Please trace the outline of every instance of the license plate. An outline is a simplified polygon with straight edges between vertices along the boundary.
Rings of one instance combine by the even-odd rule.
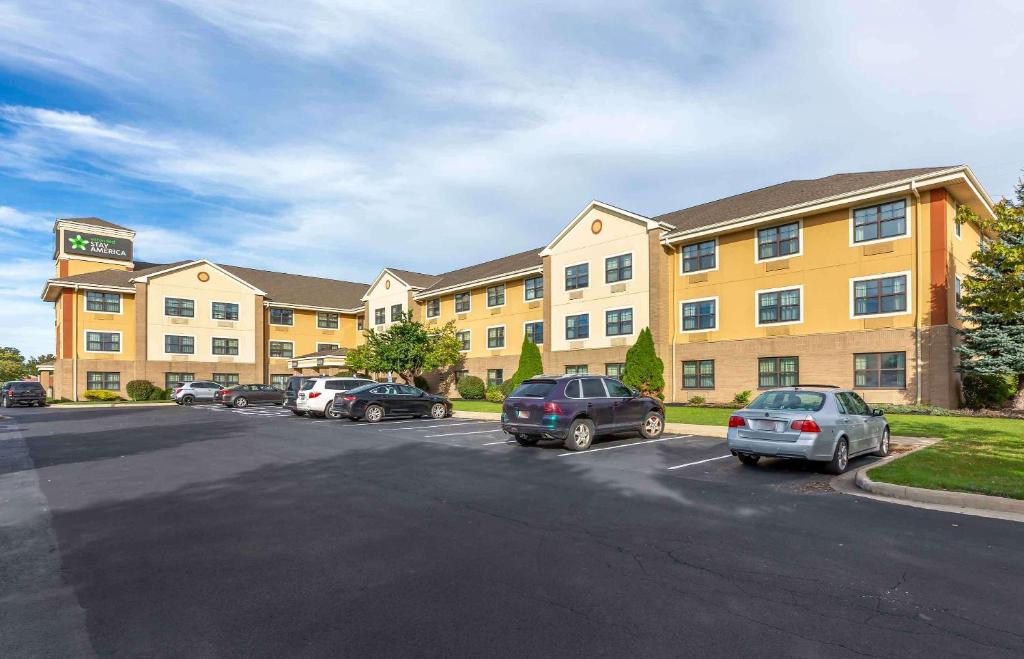
[[[517,410],[517,418],[522,419],[528,419],[530,415],[529,416],[529,411],[525,410]]]
[[[782,423],[773,421],[754,420],[754,430],[777,432],[781,430]]]

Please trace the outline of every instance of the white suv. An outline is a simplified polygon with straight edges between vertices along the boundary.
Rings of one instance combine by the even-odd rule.
[[[296,411],[299,415],[303,413],[313,416],[321,417],[328,416],[334,420],[341,417],[333,411],[332,403],[338,394],[366,384],[376,384],[373,380],[363,378],[345,377],[322,377],[308,380],[304,383],[297,395],[296,404]]]
[[[210,381],[192,381],[194,382],[180,383],[175,385],[172,392],[171,397],[178,405],[191,405],[195,402],[200,401],[213,401],[215,392],[223,388],[220,384]]]

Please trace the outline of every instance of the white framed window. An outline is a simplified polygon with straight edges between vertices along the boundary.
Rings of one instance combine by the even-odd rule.
[[[714,271],[718,269],[717,249],[718,245],[717,237],[709,240],[683,245],[679,248],[680,258],[680,275],[693,274],[704,272]]]
[[[98,390],[120,392],[120,372],[109,372],[87,371],[86,390]]]
[[[804,302],[803,285],[766,289],[755,291],[755,327],[769,326],[799,324],[804,321]]]
[[[235,338],[214,337],[212,340],[212,354],[218,356],[237,356],[239,353],[239,339]]]
[[[544,280],[543,275],[535,275],[524,280],[524,301],[543,300],[543,288]]]
[[[564,280],[565,290],[569,291],[581,289],[589,287],[589,262],[570,265],[565,268],[565,276]]]
[[[338,313],[328,312],[317,312],[317,327],[321,329],[339,329],[340,318]]]
[[[121,294],[101,291],[86,291],[85,300],[85,310],[91,312],[107,314],[121,314]]]
[[[440,316],[440,298],[434,298],[426,301],[426,318],[435,318]]]
[[[333,351],[339,349],[339,344],[335,343],[316,343],[316,352],[327,351]]]
[[[211,318],[215,320],[235,321],[239,321],[239,305],[236,303],[222,302],[211,302]]]
[[[272,358],[294,358],[294,343],[291,341],[273,340],[269,342],[269,356]]]
[[[164,315],[170,317],[183,317],[192,318],[195,314],[195,305],[194,300],[190,299],[171,297],[164,297]]]
[[[850,245],[855,246],[897,239],[910,236],[910,220],[908,210],[911,206],[908,199],[904,198],[864,207],[851,208],[849,217],[850,229]]]
[[[580,340],[589,338],[589,314],[585,314],[569,315],[565,317],[565,336],[566,340]]]
[[[294,324],[294,313],[292,309],[273,307],[271,307],[269,311],[269,324],[291,326]]]
[[[85,352],[94,353],[102,352],[105,353],[120,353],[122,350],[122,333],[119,331],[100,331],[87,329],[84,334],[85,340]]]
[[[755,233],[755,262],[759,263],[802,256],[803,240],[803,220],[798,220],[793,222],[757,229]]]
[[[454,299],[455,313],[459,314],[464,313],[468,313],[471,309],[471,294],[467,292],[455,294]]]
[[[505,302],[506,288],[504,283],[487,287],[486,292],[487,301],[486,303],[488,308],[491,308],[504,306]]]
[[[230,387],[238,385],[240,381],[238,373],[213,373],[212,381],[225,387]]]
[[[850,319],[903,315],[912,313],[912,297],[909,290],[910,271],[887,273],[850,279]]]
[[[487,374],[487,384],[489,387],[494,386],[499,386],[504,382],[503,373],[503,369],[488,369]]]
[[[524,334],[527,340],[537,345],[542,345],[544,340],[543,338],[544,332],[544,321],[528,321],[524,323]]]
[[[164,335],[164,352],[168,354],[195,354],[195,337],[188,335]]]
[[[605,336],[609,337],[628,336],[633,334],[633,308],[624,308],[622,309],[605,310]]]
[[[392,322],[396,322],[401,321],[404,309],[402,304],[396,304],[391,306],[390,317]]]
[[[505,347],[505,343],[506,325],[499,325],[497,326],[491,326],[487,328],[487,345],[488,349],[499,349]]]
[[[605,258],[605,280],[606,284],[611,284],[631,280],[633,275],[633,253],[627,253]]]
[[[384,325],[386,322],[386,308],[377,308],[374,312],[374,324],[377,326]]]
[[[463,352],[469,352],[471,349],[471,334],[470,330],[463,330],[456,332],[456,337],[461,344],[460,351]]]
[[[719,298],[717,296],[707,298],[684,300],[680,301],[680,333],[713,331],[718,329],[717,319],[719,310],[718,306]]]

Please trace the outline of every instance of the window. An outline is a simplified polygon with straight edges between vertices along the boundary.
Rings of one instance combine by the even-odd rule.
[[[500,386],[503,382],[503,369],[488,369],[487,374],[487,382],[488,386]]]
[[[86,310],[89,311],[105,313],[120,313],[121,309],[121,296],[117,293],[110,293],[91,291],[86,292]]]
[[[717,329],[717,317],[716,313],[717,299],[709,299],[707,300],[699,300],[682,303],[682,331],[701,331]]]
[[[606,258],[605,263],[606,283],[613,283],[632,279],[632,254],[626,254],[617,256]]]
[[[455,306],[455,313],[465,313],[470,311],[471,305],[471,300],[470,293],[466,292],[467,293],[459,293],[454,296]]]
[[[327,312],[317,312],[317,327],[325,329],[339,329],[339,314]]]
[[[682,389],[715,389],[715,364],[714,360],[691,360],[682,362]]]
[[[716,240],[710,240],[685,246],[682,249],[682,269],[684,273],[715,269],[716,265]]]
[[[470,351],[471,347],[471,339],[469,330],[464,330],[456,333],[456,337],[461,344],[460,350],[464,352]]]
[[[172,372],[165,372],[165,388],[170,389],[185,383],[193,382],[195,379],[194,373]]]
[[[902,389],[906,387],[906,352],[885,352],[883,353],[859,353],[854,355],[854,382],[856,388],[897,388]]]
[[[771,291],[758,293],[758,325],[768,324],[797,322],[801,321],[801,291],[798,287],[781,291]]]
[[[799,392],[772,392],[762,393],[749,404],[746,408],[756,410],[769,410],[813,412],[821,410],[825,401],[825,394],[814,392],[801,391]]]
[[[633,322],[632,309],[610,310],[606,312],[606,336],[616,336],[631,335],[633,332]]]
[[[867,416],[871,415],[871,410],[867,404],[856,394],[852,392],[839,392],[835,395],[844,411],[847,414]]]
[[[363,316],[357,316],[356,322],[357,326],[357,331],[363,331],[365,325]]]
[[[455,370],[456,382],[457,382],[465,377],[469,376],[469,371],[465,369]]]
[[[959,311],[962,306],[962,280],[959,275],[955,275],[954,278],[955,307],[955,309]]]
[[[962,237],[962,223],[954,220],[954,227],[955,235],[958,239]],[[954,212],[954,216],[957,214]]]
[[[96,332],[86,331],[86,351],[91,352],[120,352],[121,348],[121,335],[117,332]]]
[[[194,317],[194,301],[189,299],[173,298],[165,298],[165,315],[175,317]]]
[[[798,222],[757,230],[758,244],[758,260],[764,260],[789,256],[798,254],[800,250],[799,240],[800,226]]]
[[[194,337],[190,336],[172,335],[165,335],[165,352],[171,354],[194,354]]]
[[[212,302],[212,318],[216,320],[222,320],[235,321],[239,320],[239,305],[235,303]]]
[[[270,341],[269,346],[270,357],[281,358],[293,358],[293,343],[286,341]]]
[[[603,383],[609,397],[630,398],[634,395],[630,389],[620,382],[612,379],[604,379]]]
[[[580,365],[567,365],[565,368],[565,374],[577,375],[588,374],[588,366],[584,364]]]
[[[120,391],[120,372],[87,372],[87,384],[86,388],[90,390]]]
[[[505,305],[505,284],[499,284],[499,285],[488,287],[486,291],[487,295],[487,307],[493,307]]]
[[[571,266],[565,268],[565,291],[574,290],[589,287],[589,264],[584,263]]]
[[[605,375],[621,379],[625,371],[625,363],[621,362],[614,363],[605,363]]]
[[[212,338],[212,355],[239,355],[239,340],[230,338]]]
[[[607,393],[605,390],[602,380],[597,378],[588,378],[580,381],[582,390],[582,396],[585,398],[603,398],[607,397]]]
[[[391,306],[390,316],[391,322],[396,322],[401,320],[403,313],[403,304],[397,304]]]
[[[543,321],[537,321],[533,322],[527,322],[524,326],[524,331],[526,339],[537,345],[543,344],[543,337],[544,325]]]
[[[386,310],[383,308],[377,308],[374,313],[375,321],[375,325],[381,325],[385,324],[386,320],[386,315],[385,317]]]
[[[796,386],[799,382],[799,361],[797,357],[774,357],[770,358],[759,358],[758,363],[758,388],[769,388],[791,386]]]
[[[853,210],[853,241],[856,243],[903,236],[907,234],[906,209],[905,199],[892,202]]]
[[[271,385],[282,390],[286,388],[288,381],[291,376],[290,374],[272,374],[270,377],[270,381]]]
[[[270,324],[279,325],[285,325],[292,326],[294,321],[293,310],[280,308],[270,308]]]
[[[437,318],[440,314],[440,298],[433,298],[435,299],[428,300],[426,304],[426,318]]]
[[[567,316],[565,320],[565,338],[568,340],[584,339],[589,338],[589,314],[581,314],[579,315]]]
[[[487,346],[489,349],[498,348],[503,348],[505,345],[505,326],[499,326],[497,327],[489,327],[487,330]]]
[[[907,275],[898,275],[874,279],[860,280],[854,282],[854,315],[857,316],[898,313],[907,311]]]
[[[316,348],[317,352],[326,351],[334,351],[339,349],[339,344],[333,343],[317,343]]]
[[[543,275],[524,279],[524,297],[526,301],[543,299]]]
[[[235,386],[239,384],[239,373],[213,373],[213,381],[225,387]]]

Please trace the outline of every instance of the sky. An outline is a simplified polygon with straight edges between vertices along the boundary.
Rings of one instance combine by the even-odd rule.
[[[57,217],[97,216],[136,230],[136,259],[157,262],[201,257],[224,263],[369,283],[386,266],[436,273],[544,245],[593,198],[649,216],[793,179],[814,178],[840,172],[968,163],[994,198],[1009,195],[1024,166],[1024,3],[1014,0],[899,2],[606,2],[602,0],[531,3],[186,0],[152,1],[0,0],[0,310],[0,345],[13,345],[30,355],[54,352],[53,308],[38,298],[52,270],[52,225]]]

